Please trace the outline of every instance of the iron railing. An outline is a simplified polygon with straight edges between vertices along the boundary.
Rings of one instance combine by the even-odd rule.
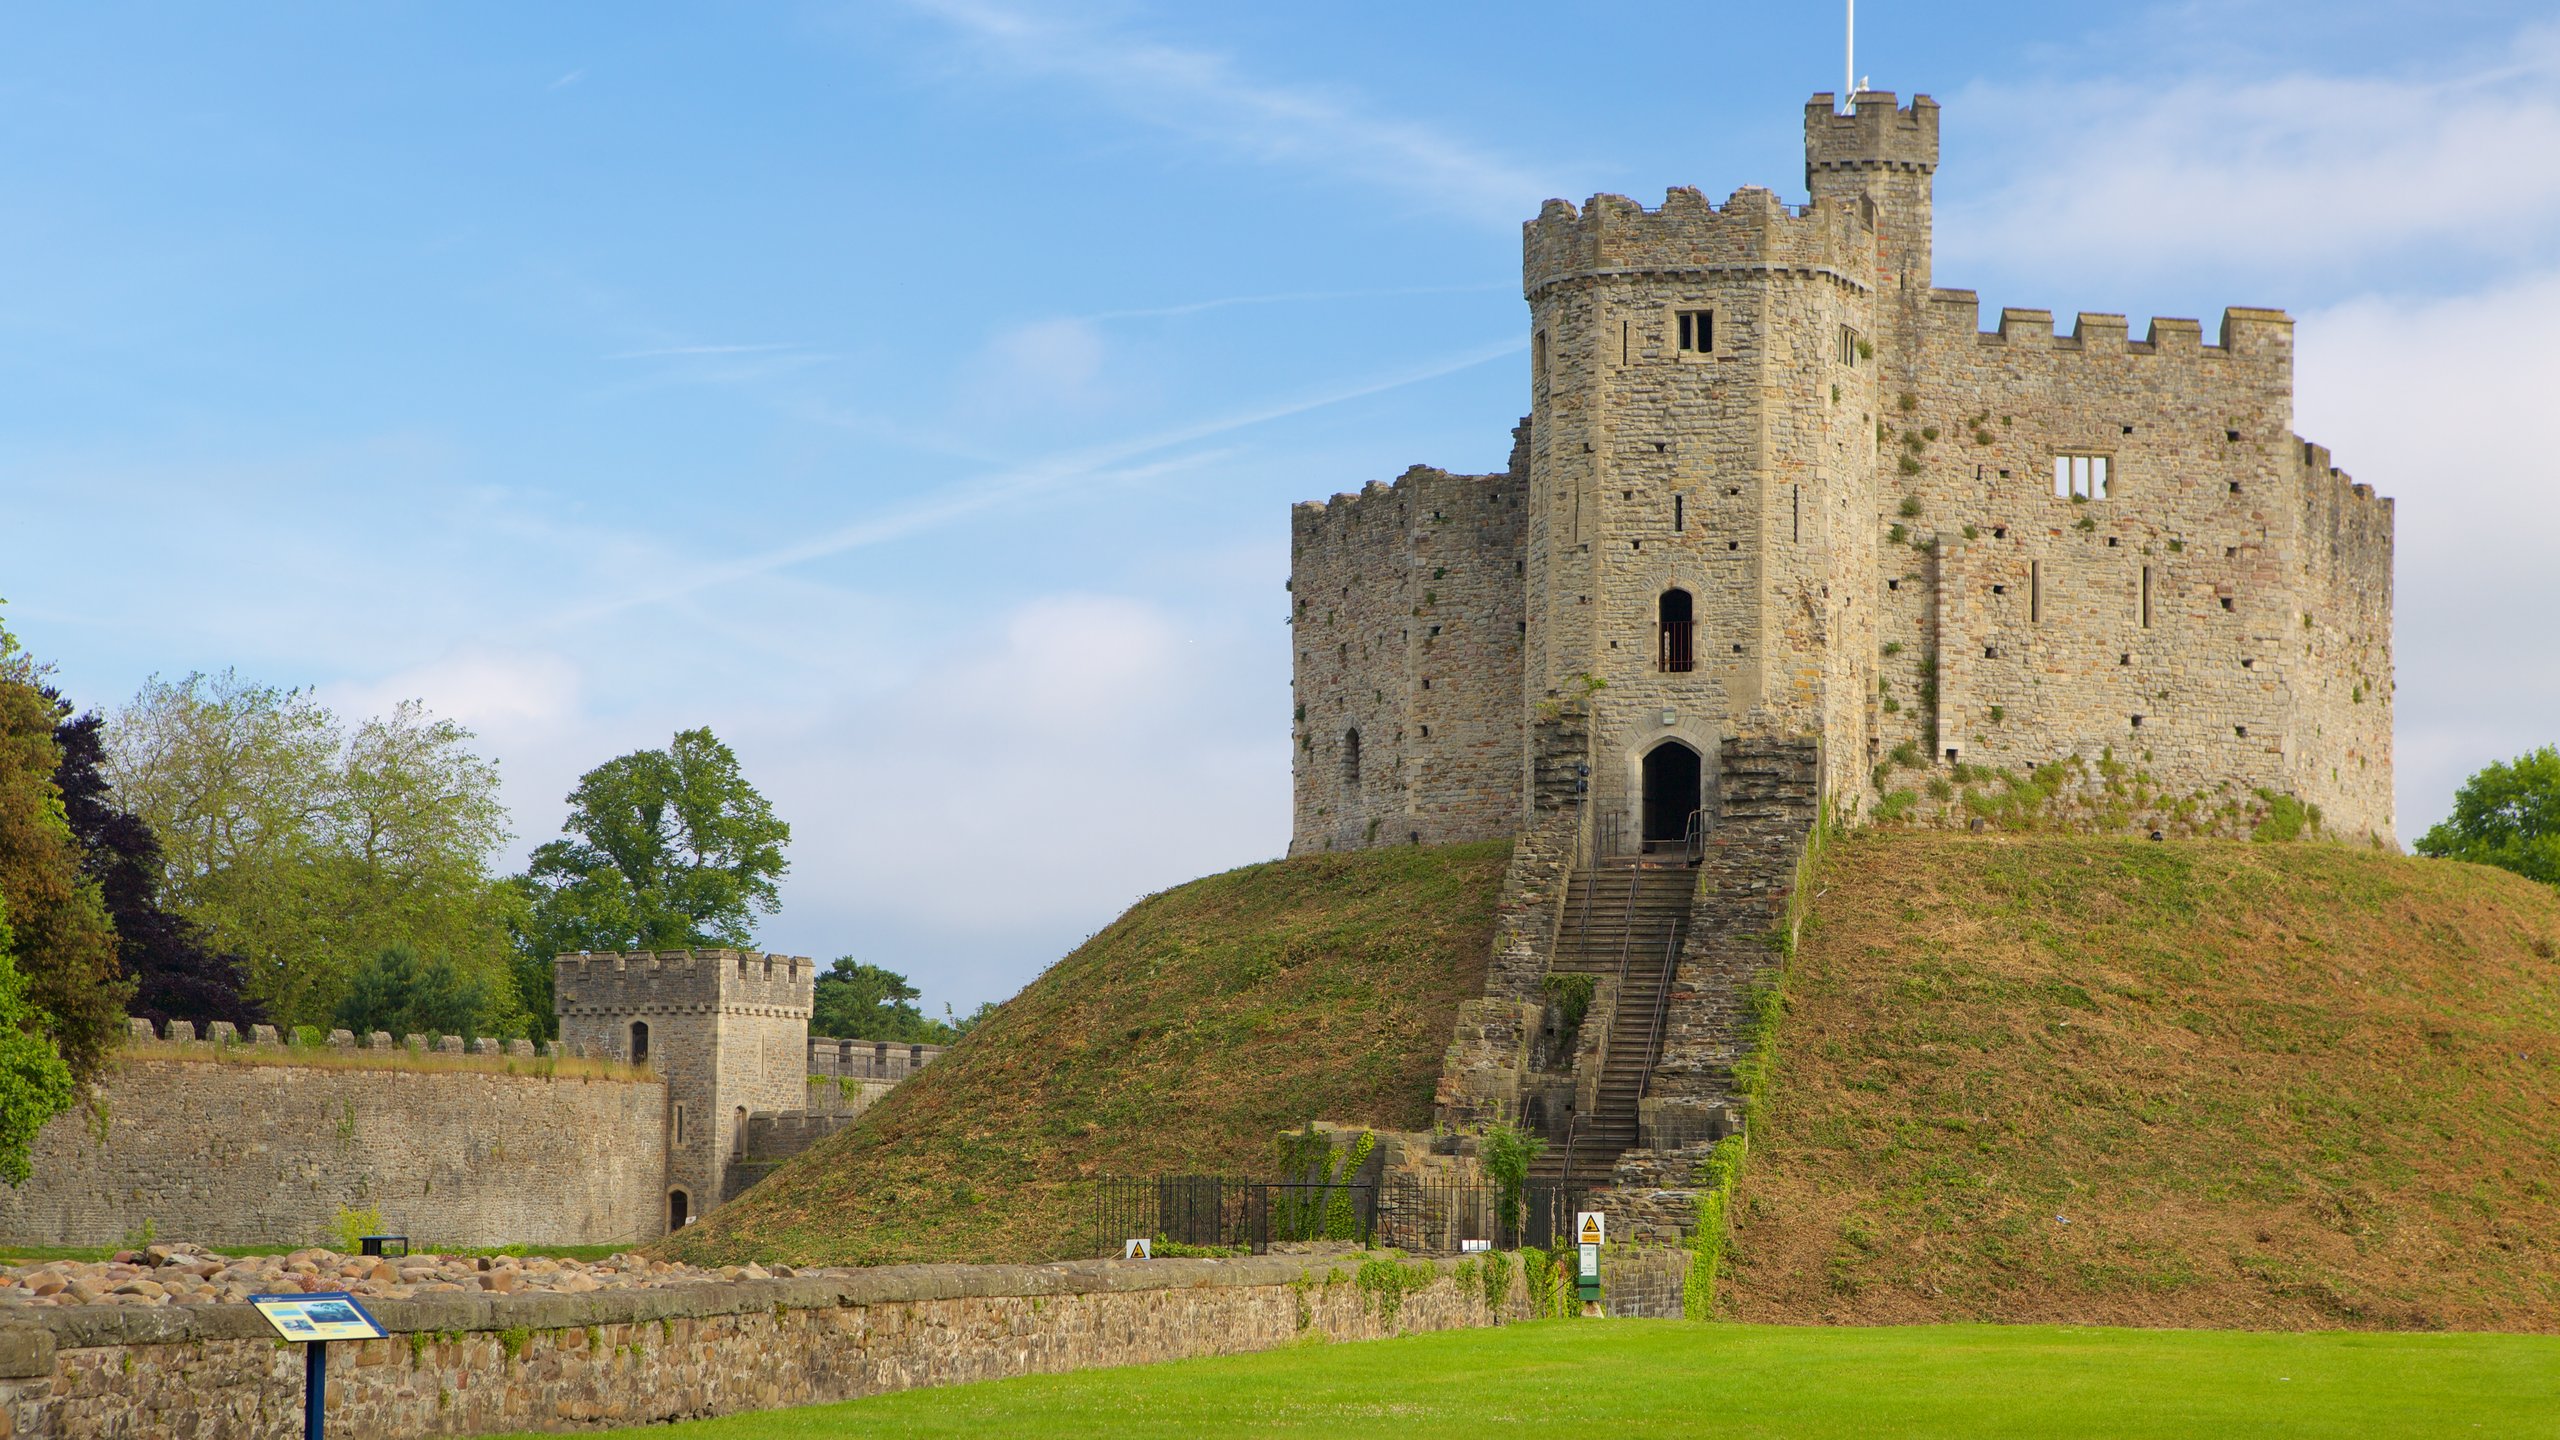
[[[1090,1182],[1094,1254],[1118,1257],[1128,1240],[1141,1238],[1185,1246],[1266,1253],[1276,1244],[1335,1242],[1364,1247],[1388,1246],[1413,1254],[1454,1254],[1469,1249],[1468,1241],[1508,1250],[1526,1244],[1547,1248],[1570,1241],[1574,1213],[1585,1193],[1569,1185],[1533,1184],[1524,1187],[1516,1213],[1507,1214],[1496,1186],[1431,1184],[1403,1177],[1377,1182],[1293,1182],[1191,1175],[1148,1178],[1112,1178]]]

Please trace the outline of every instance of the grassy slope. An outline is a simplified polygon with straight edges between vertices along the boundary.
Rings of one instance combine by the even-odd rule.
[[[2056,1320],[2203,1326],[2375,1325],[2560,1330],[2560,920],[2560,895],[2499,871],[2322,846],[1864,834],[1847,839],[1825,860],[1780,1031],[1773,1111],[1745,1177],[1728,1305],[1742,1319],[1879,1323],[1925,1319]]]
[[[896,1089],[862,1118],[660,1248],[690,1259],[776,1258],[803,1263],[1043,1259],[1090,1252],[1086,1216],[1068,1183],[1089,1176],[1269,1172],[1277,1131],[1312,1118],[1408,1129],[1428,1128],[1432,1095],[1458,1003],[1481,992],[1507,843],[1310,857],[1260,865],[1194,882],[1146,900],[1040,977],[937,1064]]]
[[[2203,1333],[2031,1327],[1809,1330],[1645,1321],[1550,1321],[1502,1328],[911,1391],[843,1404],[615,1432],[664,1440],[813,1440],[817,1437],[1058,1436],[1164,1437],[1225,1435],[1454,1437],[1531,1432],[1592,1436],[1673,1436],[2025,1440],[2059,1436],[2158,1437],[2390,1437],[2560,1435],[2560,1343],[2543,1337]]]

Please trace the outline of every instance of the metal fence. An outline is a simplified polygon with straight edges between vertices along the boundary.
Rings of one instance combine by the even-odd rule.
[[[1216,1176],[1169,1176],[1092,1181],[1091,1216],[1095,1254],[1117,1256],[1128,1239],[1265,1253],[1275,1244],[1338,1242],[1361,1246],[1388,1246],[1414,1254],[1451,1254],[1474,1248],[1552,1247],[1567,1242],[1583,1191],[1560,1185],[1526,1186],[1515,1213],[1507,1215],[1496,1187],[1430,1184],[1407,1179],[1334,1183],[1272,1181]]]

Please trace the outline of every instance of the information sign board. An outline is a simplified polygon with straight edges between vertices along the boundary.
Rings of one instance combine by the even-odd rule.
[[[248,1300],[284,1340],[300,1342],[385,1339],[386,1332],[351,1294],[340,1292],[252,1295]]]

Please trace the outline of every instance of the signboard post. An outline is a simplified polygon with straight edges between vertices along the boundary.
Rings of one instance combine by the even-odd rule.
[[[283,1339],[303,1344],[305,1356],[305,1440],[323,1440],[327,1365],[326,1346],[332,1340],[386,1339],[388,1335],[352,1295],[344,1292],[250,1295],[249,1302]]]
[[[1577,1276],[1577,1294],[1586,1317],[1602,1314],[1600,1306],[1601,1288],[1600,1255],[1605,1239],[1605,1214],[1586,1211],[1577,1213],[1575,1229],[1578,1255]]]

